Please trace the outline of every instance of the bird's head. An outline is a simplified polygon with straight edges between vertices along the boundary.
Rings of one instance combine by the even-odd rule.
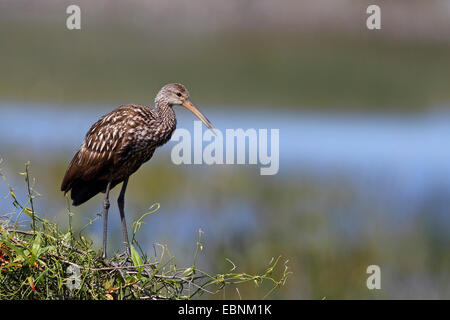
[[[185,107],[197,116],[208,128],[212,130],[215,135],[215,130],[210,122],[194,105],[189,98],[189,93],[187,89],[181,84],[175,83],[164,85],[164,87],[158,92],[155,101],[157,104],[163,102],[167,104],[172,107],[175,105],[180,105]]]

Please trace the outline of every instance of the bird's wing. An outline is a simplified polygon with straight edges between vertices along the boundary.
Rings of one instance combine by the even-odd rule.
[[[129,117],[129,113],[125,107],[120,107],[105,115],[96,122],[92,126],[86,135],[83,143],[74,156],[67,170],[61,185],[61,190],[65,192],[70,190],[73,182],[78,179],[89,181],[95,179],[101,179],[103,175],[107,176],[111,167],[114,163],[114,157],[121,145],[126,134],[127,126],[127,121]]]
[[[115,153],[114,163],[119,166],[128,161],[133,157],[136,156],[132,163],[131,167],[137,166],[136,170],[143,162],[147,161],[146,155],[150,157],[156,146],[157,141],[154,140],[155,132],[158,128],[157,120],[158,116],[153,109],[144,106],[136,105],[128,105],[127,112],[128,116],[126,121],[126,125],[123,131],[123,138],[118,148]]]

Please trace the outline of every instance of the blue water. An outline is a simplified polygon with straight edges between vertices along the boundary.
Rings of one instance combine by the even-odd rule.
[[[302,112],[287,110],[265,110],[202,106],[201,110],[206,114],[216,128],[224,132],[226,128],[269,128],[280,129],[280,174],[293,174],[300,173],[304,170],[315,170],[317,174],[324,174],[339,170],[345,170],[356,174],[360,172],[395,175],[404,182],[404,187],[409,189],[426,188],[428,184],[437,182],[447,185],[450,177],[450,113],[444,109],[440,111],[415,114],[367,114]],[[55,151],[67,150],[74,151],[78,148],[91,124],[102,115],[113,109],[109,106],[95,105],[79,107],[72,105],[61,107],[53,105],[10,102],[0,102],[0,149],[21,148],[25,147],[42,155],[48,155]],[[186,128],[192,132],[194,116],[185,109],[179,108],[177,112],[178,128]],[[174,142],[169,142],[169,146],[163,148],[157,152],[169,152]]]
[[[450,186],[450,112],[444,109],[431,112],[404,114],[386,113],[382,114],[326,113],[286,110],[248,109],[201,106],[201,110],[209,118],[216,128],[223,132],[228,128],[280,129],[280,170],[278,175],[265,179],[300,180],[306,175],[326,184],[332,182],[334,178],[343,176],[361,191],[350,208],[335,208],[337,215],[336,226],[343,228],[342,232],[348,235],[351,230],[355,234],[363,229],[354,226],[368,222],[364,214],[364,207],[369,203],[379,203],[386,214],[393,215],[402,223],[401,217],[415,212],[437,194],[440,198],[433,202],[433,208],[428,214],[437,225],[450,226],[450,217],[446,213],[449,204]],[[22,149],[44,158],[63,153],[69,159],[80,144],[90,125],[102,115],[112,110],[110,106],[99,105],[79,106],[74,105],[64,106],[10,102],[0,102],[1,115],[0,122],[0,158],[8,158],[8,151]],[[178,230],[173,236],[185,241],[187,232],[192,236],[198,226],[213,226],[219,222],[223,228],[214,230],[215,236],[219,238],[231,230],[250,230],[258,227],[258,209],[241,198],[230,201],[228,206],[221,208],[222,212],[213,216],[203,214],[209,210],[184,198],[175,203],[165,205],[165,212],[184,213],[175,215],[170,220],[153,218],[151,226],[155,239],[166,230]],[[180,107],[177,111],[178,128],[186,128],[192,132],[194,116]],[[302,211],[300,207],[311,205],[306,203],[296,203],[294,198],[289,214]],[[170,142],[156,152],[168,155],[175,142]],[[255,174],[259,174],[259,167],[245,166]]]

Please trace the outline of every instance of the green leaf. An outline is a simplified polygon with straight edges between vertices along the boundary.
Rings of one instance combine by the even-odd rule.
[[[33,242],[31,250],[32,254],[38,257],[40,255],[41,243],[41,234],[39,231],[36,236]]]
[[[71,232],[66,232],[68,233],[64,234],[62,241],[63,243],[68,244],[70,241],[72,236]]]
[[[130,245],[131,252],[131,256],[134,266],[140,266],[143,264],[142,259],[138,252],[133,245]],[[139,267],[141,268],[137,268],[139,275],[143,271],[143,267]]]
[[[195,273],[195,271],[194,267],[190,267],[190,268],[185,269],[182,274],[187,277],[188,277]]]
[[[15,262],[21,262],[25,261],[28,262],[28,250],[24,250],[18,246],[14,245],[10,243],[8,246],[12,249],[13,249],[16,254],[14,261]]]
[[[32,218],[33,218],[33,213],[31,209],[27,207],[26,206],[23,210],[25,214],[26,214]]]

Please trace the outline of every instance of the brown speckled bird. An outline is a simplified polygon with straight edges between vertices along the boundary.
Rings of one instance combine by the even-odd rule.
[[[136,105],[123,105],[100,118],[89,130],[81,147],[75,154],[66,172],[61,185],[61,189],[65,194],[70,191],[73,205],[77,206],[87,201],[100,192],[105,193],[103,204],[103,258],[106,258],[107,226],[108,210],[110,206],[109,199],[109,191],[119,183],[123,182],[118,202],[124,240],[128,255],[130,253],[124,209],[124,197],[129,177],[144,163],[150,160],[156,148],[166,143],[170,138],[176,127],[176,118],[172,106],[181,105],[193,112],[209,129],[214,130],[210,122],[189,100],[189,93],[183,85],[174,83],[166,85],[159,91],[155,99],[155,109],[146,106]]]

